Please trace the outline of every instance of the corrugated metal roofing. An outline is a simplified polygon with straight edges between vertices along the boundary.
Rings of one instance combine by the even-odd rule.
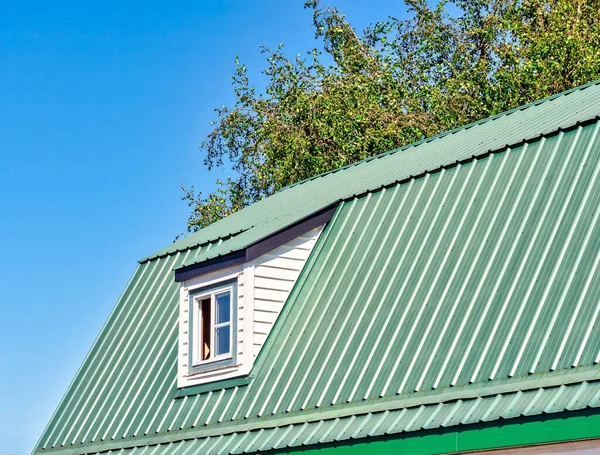
[[[178,288],[171,271],[191,257],[219,247],[218,243],[144,262],[139,266],[40,441],[39,448],[62,447],[85,451],[81,444],[98,444],[147,437],[157,438],[202,428],[221,428],[295,416],[319,415],[367,402],[415,399],[430,403],[436,393],[461,386],[467,390],[487,384],[510,384],[500,395],[515,393],[531,374],[588,366],[596,371],[599,360],[600,228],[597,222],[599,205],[600,123],[594,122],[514,147],[343,202],[321,238],[255,366],[250,384],[176,399],[177,316]],[[398,419],[394,432],[430,426],[445,406],[433,403],[419,408],[409,421]],[[291,428],[261,441],[261,449],[289,446],[302,439]],[[516,409],[536,408],[518,394],[506,402]],[[345,427],[327,430],[316,422],[313,437],[326,438]],[[247,438],[227,446],[214,445],[220,449],[255,448]],[[486,404],[472,418],[484,420],[495,415]],[[598,395],[592,394],[580,402],[581,406],[596,406]]]
[[[114,450],[109,453],[127,455],[153,454],[170,455],[199,454],[212,455],[253,453],[271,449],[286,449],[340,441],[359,440],[363,438],[453,427],[462,425],[546,414],[600,407],[600,382],[583,382],[577,384],[535,389],[448,402],[435,405],[421,406],[342,417],[286,425],[264,429],[243,431],[156,444],[152,446],[135,447]],[[73,448],[70,453],[78,453]]]
[[[209,251],[193,254],[183,265],[191,265],[243,249],[272,233],[304,218],[330,204],[416,176],[462,160],[504,148],[507,144],[515,144],[557,131],[594,118],[600,114],[600,81],[599,81],[514,110],[376,157],[289,187],[149,256],[146,260],[180,251],[220,239],[226,239],[220,246]]]

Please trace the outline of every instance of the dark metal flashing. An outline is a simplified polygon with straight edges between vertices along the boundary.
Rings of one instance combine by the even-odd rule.
[[[316,213],[261,240],[250,246],[246,250],[246,255],[247,261],[251,261],[276,248],[304,234],[309,231],[330,221],[339,204],[335,203]]]
[[[241,250],[216,258],[208,260],[204,262],[179,269],[175,271],[175,282],[181,282],[199,275],[222,269],[243,263],[246,261],[245,250]]]
[[[306,233],[313,229],[330,221],[340,202],[336,202],[309,216],[266,237],[250,245],[244,249],[219,257],[185,267],[175,271],[175,281],[179,282],[214,271],[251,261],[268,252]]]

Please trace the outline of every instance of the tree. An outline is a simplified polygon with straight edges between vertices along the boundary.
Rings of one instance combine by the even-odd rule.
[[[268,78],[266,89],[261,93],[250,83],[246,68],[236,60],[237,68],[233,78],[235,106],[216,109],[217,118],[210,133],[201,145],[207,168],[230,163],[236,176],[218,184],[217,190],[205,197],[191,189],[184,196],[192,208],[188,226],[189,231],[197,230],[286,186],[313,176],[600,78],[600,2],[592,0],[469,0],[441,1],[431,8],[425,0],[406,0],[408,19],[391,18],[374,24],[359,35],[339,11],[316,0],[309,0],[304,7],[313,9],[315,35],[323,47],[310,50],[305,57],[287,58],[281,47],[274,50],[262,48],[268,62],[264,73]]]

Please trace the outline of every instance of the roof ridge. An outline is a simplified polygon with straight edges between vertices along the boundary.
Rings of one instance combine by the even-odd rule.
[[[145,262],[160,257],[164,257],[183,251],[187,251],[222,240],[230,246],[216,249],[220,255],[248,246],[239,240],[253,237],[249,235],[239,236],[238,241],[231,241],[238,234],[256,232],[259,237],[266,235],[263,230],[265,217],[274,222],[274,229],[280,229],[327,205],[356,195],[365,193],[469,159],[544,136],[593,120],[598,120],[598,106],[600,102],[600,80],[598,80],[475,122],[369,158],[341,167],[282,188],[277,192],[250,205],[144,258],[139,262]],[[593,86],[588,95],[581,92]],[[332,178],[317,180],[330,174]],[[315,185],[304,185],[314,180]],[[359,165],[371,162],[369,167]],[[284,190],[296,188],[292,193]],[[381,157],[383,162],[376,162]],[[323,188],[328,190],[321,194]]]
[[[523,110],[553,101],[560,97],[567,96],[575,92],[582,91],[594,85],[600,85],[600,80],[596,80],[583,85],[575,87],[541,99],[493,115],[447,131],[444,131],[435,135],[402,146],[395,149],[384,152],[322,173],[285,186],[278,190],[276,193],[304,184],[310,181],[354,167],[381,158],[416,147],[453,134],[476,127]]]
[[[362,197],[368,194],[378,192],[385,188],[389,188],[399,184],[405,183],[409,181],[421,178],[427,174],[433,174],[443,169],[450,169],[458,165],[460,165],[488,157],[490,155],[504,152],[509,149],[517,147],[525,143],[538,141],[543,138],[548,138],[560,133],[563,133],[589,124],[598,122],[600,115],[597,115],[585,120],[579,121],[564,127],[559,127],[555,130],[510,143],[497,148],[487,150],[479,154],[469,156],[463,159],[460,159],[425,170],[421,173],[413,175],[409,175],[404,178],[395,180],[377,187],[353,194],[340,199],[341,202],[346,202],[356,198]]]

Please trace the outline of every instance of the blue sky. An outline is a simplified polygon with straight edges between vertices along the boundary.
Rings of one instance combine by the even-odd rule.
[[[209,130],[214,108],[233,100],[230,81],[237,53],[258,85],[264,64],[258,45],[274,47],[284,41],[287,55],[295,55],[315,45],[310,12],[303,9],[303,1],[223,1],[35,2],[3,2],[0,6],[0,152],[0,300],[3,316],[0,320],[0,437],[2,454],[29,454],[139,260],[164,246],[185,230],[189,207],[181,200],[180,184],[210,192],[215,178],[226,176],[226,170],[206,172],[198,146]],[[389,15],[402,16],[402,3],[389,0],[332,0],[358,29]]]

